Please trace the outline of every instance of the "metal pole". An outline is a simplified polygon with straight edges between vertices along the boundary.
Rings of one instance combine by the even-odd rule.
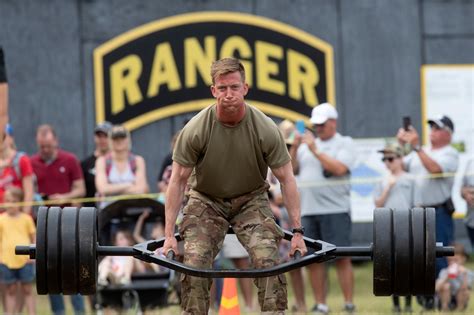
[[[15,254],[18,255],[29,255],[31,259],[33,259],[35,258],[36,246],[34,245],[30,245],[28,246],[16,246],[15,250]]]
[[[141,253],[134,250],[133,247],[126,247],[110,246],[106,246],[98,245],[97,248],[97,256],[132,256],[141,254]]]
[[[356,256],[367,257],[371,257],[373,252],[372,245],[368,246],[364,246],[344,247],[337,247],[327,255],[331,255],[339,257],[342,256]]]

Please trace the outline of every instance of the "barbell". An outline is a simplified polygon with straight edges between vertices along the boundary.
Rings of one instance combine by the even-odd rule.
[[[388,296],[393,294],[402,296],[413,295],[434,295],[436,257],[453,256],[454,251],[453,247],[447,247],[435,242],[435,210],[431,208],[414,208],[410,210],[380,208],[374,209],[373,234],[373,243],[367,246],[339,247],[329,243],[304,237],[306,246],[315,250],[313,253],[270,268],[251,270],[222,269],[218,270],[193,268],[176,261],[156,254],[156,250],[163,247],[164,239],[146,241],[130,247],[104,246],[98,244],[98,229],[97,210],[92,207],[48,207],[41,207],[38,212],[37,219],[36,245],[17,246],[15,252],[19,255],[27,255],[36,260],[37,290],[38,294],[94,294],[96,290],[99,256],[132,256],[143,261],[160,265],[193,276],[212,278],[234,277],[239,278],[249,278],[273,276],[314,263],[319,263],[341,257],[357,256],[371,258],[373,262],[373,293],[377,296]],[[284,238],[291,241],[292,233],[284,230]],[[181,242],[181,237],[176,233],[176,238]]]

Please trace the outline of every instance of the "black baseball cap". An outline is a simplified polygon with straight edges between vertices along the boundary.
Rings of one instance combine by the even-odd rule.
[[[95,134],[99,133],[103,133],[107,135],[111,128],[112,128],[112,124],[109,122],[107,120],[96,125],[94,132]]]
[[[440,128],[444,128],[450,130],[452,134],[454,131],[454,125],[451,119],[447,116],[443,115],[435,119],[430,119],[427,121],[430,126],[434,124]]]

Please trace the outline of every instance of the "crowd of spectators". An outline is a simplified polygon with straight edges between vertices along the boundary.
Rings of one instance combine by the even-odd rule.
[[[30,156],[16,148],[12,127],[7,124],[6,105],[1,105],[0,135],[3,140],[0,147],[0,204],[14,203],[8,207],[2,206],[0,217],[0,273],[3,309],[7,313],[19,313],[24,307],[29,314],[36,314],[35,300],[31,285],[34,280],[34,264],[25,256],[12,255],[15,244],[35,242],[34,209],[32,201],[47,200],[58,206],[95,206],[101,209],[109,205],[111,196],[148,193],[150,189],[146,179],[146,163],[142,157],[132,152],[130,132],[123,126],[102,122],[94,128],[95,149],[92,154],[81,162],[75,154],[61,149],[58,136],[53,126],[45,124],[37,127],[36,140],[38,152]],[[310,117],[311,126],[303,131],[286,119],[279,126],[292,159],[293,170],[300,185],[301,213],[306,236],[341,246],[349,246],[351,242],[351,227],[350,180],[356,157],[355,144],[351,137],[338,133],[338,112],[331,104],[325,103],[314,108]],[[375,206],[406,210],[413,207],[434,207],[436,214],[436,241],[454,245],[454,232],[452,192],[454,176],[459,166],[458,152],[451,146],[454,124],[448,116],[427,120],[430,129],[428,146],[421,146],[418,131],[412,126],[401,127],[396,136],[398,143],[391,143],[378,151],[387,169],[387,175],[375,186],[374,199]],[[453,258],[437,258],[436,270],[438,280],[436,284],[437,297],[423,297],[420,302],[426,308],[438,307],[445,311],[451,309],[462,310],[466,308],[474,275],[463,266],[468,256],[461,244],[455,244],[456,254]],[[107,257],[99,265],[99,285],[131,283],[131,272],[160,271],[158,267],[139,263],[131,258]],[[327,265],[322,263],[307,266],[314,303],[310,311],[324,314],[330,311],[326,302],[328,291]],[[474,246],[474,159],[470,158],[464,171],[461,194],[468,206],[465,223],[470,242]],[[336,260],[335,265],[343,297],[343,311],[354,312],[356,308],[353,300],[354,278],[351,260],[347,257]],[[150,213],[142,212],[132,231],[112,230],[115,244],[125,246],[144,241],[142,228]],[[248,254],[235,238],[228,237],[220,256],[230,259],[237,268],[250,268]],[[282,228],[286,226],[288,215],[283,207],[282,196],[277,180],[269,176],[271,207]],[[291,282],[295,296],[294,311],[307,312],[304,288],[304,269],[290,271]],[[177,134],[171,139],[170,152],[163,161],[156,185],[157,190],[165,193],[171,176],[172,154]],[[240,282],[247,310],[255,310],[251,281],[243,278]],[[63,295],[49,295],[51,307],[54,314],[66,314]],[[71,301],[75,314],[83,314],[85,310],[84,299],[79,295],[72,295]],[[149,237],[158,238],[163,236],[163,225],[156,222]],[[1,101],[5,98],[5,71],[0,73]],[[399,296],[392,299],[394,312],[401,312]],[[288,249],[282,242],[281,251],[282,260],[287,257]],[[406,297],[405,311],[411,311],[411,299]],[[80,203],[75,201],[87,197]]]
[[[23,256],[14,256],[14,246],[20,244],[34,243],[34,224],[35,212],[31,203],[39,199],[43,201],[48,200],[50,206],[78,206],[82,204],[75,201],[86,196],[92,198],[83,205],[102,207],[107,206],[107,201],[100,198],[120,194],[140,194],[148,192],[144,159],[130,152],[131,143],[130,134],[123,126],[113,126],[105,121],[94,129],[95,149],[93,154],[80,163],[76,155],[60,149],[59,139],[53,126],[45,124],[37,128],[36,139],[38,152],[30,156],[16,149],[12,128],[7,126],[0,153],[0,204],[15,202],[16,206],[2,207],[5,212],[0,215],[0,256],[2,284],[3,305],[6,313],[20,313],[24,303],[29,314],[36,314],[31,285],[34,279],[34,265]],[[66,314],[63,295],[49,295],[51,307],[54,314]],[[71,295],[70,300],[76,315],[85,313],[84,298],[80,295]],[[155,232],[156,237],[161,236]],[[107,265],[108,259],[103,265]],[[136,235],[141,233],[137,230]]]
[[[34,313],[34,299],[31,295],[31,263],[27,261],[11,263],[4,253],[12,238],[4,235],[10,217],[15,217],[15,208],[22,214],[21,218],[34,218],[34,209],[29,202],[34,201],[37,194],[44,200],[56,201],[59,206],[78,205],[73,199],[88,197],[84,205],[104,207],[111,203],[103,197],[127,194],[141,194],[149,192],[146,176],[145,162],[142,157],[131,152],[131,136],[126,128],[102,122],[94,130],[95,148],[93,154],[80,162],[74,154],[60,149],[59,142],[55,129],[50,125],[38,126],[36,137],[38,152],[30,156],[16,148],[12,128],[7,125],[1,150],[0,169],[0,202],[20,201],[21,207],[10,207],[0,218],[0,237],[4,310],[10,311],[24,305],[29,313]],[[353,139],[337,132],[338,112],[329,104],[321,104],[314,109],[311,118],[312,127],[300,133],[291,122],[286,120],[279,124],[285,138],[297,179],[301,183],[300,192],[302,211],[302,220],[308,238],[321,239],[339,246],[351,245],[350,171],[356,158]],[[429,146],[420,147],[418,132],[411,126],[407,129],[400,128],[397,135],[398,143],[392,143],[379,150],[388,173],[374,188],[374,202],[377,207],[405,209],[416,206],[436,208],[437,240],[447,244],[454,244],[453,206],[451,196],[454,174],[458,168],[459,159],[457,151],[450,145],[455,126],[447,115],[427,121],[430,127]],[[307,267],[315,304],[311,310],[315,312],[326,313],[330,310],[326,303],[327,287],[327,265],[315,264]],[[467,201],[468,209],[465,221],[469,237],[474,242],[474,160],[470,159],[465,170],[461,195]],[[353,299],[353,273],[350,259],[337,259],[335,264],[344,299],[343,308],[349,312],[355,310]],[[446,304],[446,273],[449,268],[448,260],[439,258],[437,262],[437,272],[440,276],[437,286],[440,298],[421,302],[427,307],[437,301],[442,308],[453,307]],[[231,239],[224,243],[222,256],[232,260],[237,268],[249,268],[248,254]],[[307,311],[305,298],[303,269],[290,272],[296,303],[292,310]],[[283,227],[286,215],[278,185],[269,177],[274,213]],[[158,191],[165,192],[170,176],[171,154],[164,161],[157,182]],[[247,309],[254,309],[251,283],[242,280],[241,284]],[[51,308],[55,314],[63,314],[65,310],[63,297],[59,295],[50,295]],[[138,219],[134,236],[129,243],[144,241],[141,230],[148,213],[143,213]],[[71,296],[71,302],[76,314],[85,312],[83,296]],[[35,226],[25,222],[22,238],[29,238]],[[163,226],[158,223],[151,236],[157,238],[163,235]],[[393,297],[394,311],[401,311],[398,297]],[[5,270],[21,270],[8,279]],[[411,299],[406,297],[405,311],[411,311]],[[106,270],[112,262],[105,260],[100,270]],[[403,148],[407,143],[413,149],[406,155]],[[130,278],[128,274],[118,281],[125,284]],[[465,286],[468,290],[473,281],[469,277]],[[303,185],[309,181],[318,185]],[[139,267],[124,270],[141,270]],[[170,141],[172,153],[174,141]],[[108,282],[101,277],[102,284]],[[461,300],[463,307],[467,302]],[[456,296],[453,292],[453,302]]]

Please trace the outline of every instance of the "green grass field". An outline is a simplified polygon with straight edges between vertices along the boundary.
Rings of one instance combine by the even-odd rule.
[[[391,298],[387,297],[375,297],[372,293],[372,264],[368,262],[354,265],[355,279],[355,297],[354,301],[357,308],[357,314],[392,314],[392,305]],[[344,314],[341,310],[343,305],[343,301],[339,286],[337,279],[335,268],[331,265],[329,273],[329,285],[328,304],[331,310],[331,314]],[[38,315],[50,314],[49,302],[47,296],[38,296],[37,303]],[[166,308],[147,311],[146,314],[158,314],[169,315],[180,314],[180,308],[177,306],[171,306]],[[305,284],[306,290],[306,302],[309,309],[314,305],[314,303],[308,280]],[[412,302],[414,313],[421,313],[421,309],[414,298]],[[288,286],[289,296],[289,307],[293,306],[293,295],[291,285]],[[462,314],[474,314],[474,302],[471,301],[469,308]],[[68,300],[66,303],[67,310],[67,314],[73,314]],[[469,262],[468,267],[474,271],[474,262]],[[239,299],[241,306],[243,299],[240,295]],[[404,305],[403,298],[400,304]],[[425,312],[422,314],[431,314]],[[242,310],[240,314],[244,314]]]

